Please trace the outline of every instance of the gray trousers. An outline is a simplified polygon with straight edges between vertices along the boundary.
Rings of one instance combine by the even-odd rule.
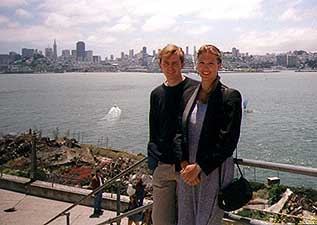
[[[153,202],[152,215],[153,225],[176,225],[176,190],[177,176],[175,172],[175,165],[169,164],[159,163],[157,167],[154,171],[153,178]]]

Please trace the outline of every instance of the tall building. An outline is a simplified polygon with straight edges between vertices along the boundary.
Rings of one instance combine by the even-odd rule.
[[[10,62],[10,56],[7,54],[0,54],[0,65],[8,65]]]
[[[238,49],[234,47],[232,49],[232,56],[235,57],[239,57],[240,56],[239,49]]]
[[[190,47],[186,46],[186,53],[184,54],[189,55],[189,48]]]
[[[71,54],[72,58],[77,60],[77,50],[71,50]]]
[[[134,56],[134,49],[130,49],[129,52],[129,58],[133,58]]]
[[[92,50],[89,50],[85,51],[85,61],[90,62],[94,61],[93,60],[93,51]]]
[[[54,57],[53,49],[51,48],[45,48],[45,57],[50,58],[48,59],[53,59]]]
[[[96,63],[100,63],[101,61],[101,56],[93,56],[93,62]]]
[[[54,39],[53,50],[53,58],[56,59],[57,59],[57,48],[56,39]]]
[[[295,55],[287,55],[287,67],[296,67],[298,63],[298,57]]]
[[[22,48],[22,58],[29,58],[33,56],[35,52],[34,49],[32,49]]]
[[[77,61],[84,61],[85,57],[85,52],[86,54],[85,47],[85,43],[82,41],[78,41],[76,44],[77,57]]]
[[[281,55],[277,55],[276,58],[276,63],[278,66],[282,66],[286,67],[287,65],[287,55],[285,54],[279,54]]]
[[[145,46],[142,48],[141,55],[142,53],[141,66],[147,66],[148,65],[147,58],[147,48]]]
[[[62,50],[62,55],[65,59],[66,58],[70,57],[70,50],[66,49],[64,50]]]
[[[9,52],[10,62],[13,62],[17,60],[21,59],[21,55],[17,54],[19,53],[13,52]]]
[[[144,57],[147,53],[147,48],[144,46],[142,49],[142,53]]]

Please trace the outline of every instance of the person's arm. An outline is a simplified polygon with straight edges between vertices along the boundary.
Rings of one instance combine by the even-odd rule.
[[[153,171],[157,166],[160,154],[158,150],[158,146],[157,145],[155,136],[156,136],[158,119],[156,115],[157,115],[157,112],[155,100],[155,96],[152,91],[150,98],[150,103],[149,122],[149,142],[147,147],[148,163],[148,168]]]
[[[99,183],[96,177],[94,176],[91,181],[91,185],[90,185],[93,190],[94,190],[99,187]]]
[[[155,100],[154,100],[155,98],[153,92],[152,92],[150,96],[150,103],[149,120],[149,142],[154,142],[154,136],[156,128],[155,127],[156,123],[155,122]]]
[[[241,120],[242,118],[241,95],[238,91],[232,89],[228,91],[224,105],[224,120],[222,124],[222,128],[220,130],[218,139],[218,143],[216,143],[212,146],[208,146],[213,150],[212,154],[207,154],[199,156],[199,165],[204,173],[208,175],[211,172],[218,167],[224,162],[226,158],[230,157],[233,153],[237,146],[240,135]]]

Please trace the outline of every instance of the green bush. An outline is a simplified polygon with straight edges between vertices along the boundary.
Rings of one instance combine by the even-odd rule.
[[[269,204],[273,205],[274,204],[280,200],[281,196],[285,191],[287,187],[282,185],[276,184],[274,185],[273,185],[268,189],[269,193]]]
[[[259,191],[257,190],[264,189],[266,187],[265,184],[253,181],[249,181],[252,189],[253,189],[254,192]]]

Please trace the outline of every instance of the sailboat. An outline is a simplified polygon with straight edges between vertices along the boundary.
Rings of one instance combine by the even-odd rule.
[[[249,109],[247,108],[248,104],[248,99],[243,99],[242,105],[243,107],[243,111],[247,113],[250,113],[255,112],[251,109]]]
[[[120,108],[115,104],[113,107],[111,107],[107,114],[106,114],[104,118],[100,119],[103,120],[112,121],[119,120],[121,115],[121,111],[122,112]]]

